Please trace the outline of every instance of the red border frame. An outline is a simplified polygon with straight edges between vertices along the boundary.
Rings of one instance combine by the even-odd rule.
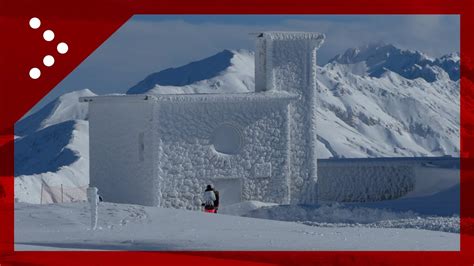
[[[474,188],[472,162],[474,143],[472,139],[474,134],[473,104],[474,60],[474,39],[471,33],[474,28],[474,1],[468,0],[308,0],[111,0],[80,0],[76,1],[44,0],[0,0],[0,32],[3,39],[0,43],[0,183],[5,189],[5,195],[0,194],[0,265],[20,264],[77,265],[99,264],[134,265],[167,263],[180,264],[207,265],[214,263],[225,265],[247,264],[256,265],[261,263],[299,265],[329,264],[346,265],[400,265],[474,265],[474,209],[470,203],[474,201]],[[13,126],[16,121],[64,78],[116,30],[134,14],[455,14],[461,16],[461,226],[461,250],[457,252],[323,252],[312,251],[292,252],[123,252],[15,252],[13,246],[14,237]],[[55,53],[55,45],[42,41],[41,32],[28,29],[28,20],[35,16],[41,18],[44,25],[55,30],[56,38],[53,42],[66,41],[71,49],[66,55],[58,55],[54,68],[44,70],[41,79],[31,80],[28,76],[28,71],[34,65],[40,65],[45,52]]]

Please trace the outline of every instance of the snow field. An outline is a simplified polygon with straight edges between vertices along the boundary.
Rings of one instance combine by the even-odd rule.
[[[265,220],[191,211],[121,204],[101,203],[99,207],[99,230],[89,231],[90,215],[87,202],[66,204],[37,205],[17,204],[15,208],[15,250],[40,250],[69,249],[106,250],[459,250],[459,234],[423,230],[382,228],[346,227],[333,228],[310,226],[298,223]]]

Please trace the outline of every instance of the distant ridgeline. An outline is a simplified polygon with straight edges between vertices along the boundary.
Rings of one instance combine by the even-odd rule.
[[[422,78],[429,82],[433,82],[438,79],[442,74],[440,70],[444,70],[449,76],[450,80],[457,81],[460,77],[460,60],[459,53],[453,53],[434,59],[430,58],[424,54],[418,51],[402,50],[390,44],[380,43],[372,44],[359,48],[348,49],[345,53],[338,55],[329,61],[329,63],[336,62],[340,64],[357,64],[363,62],[366,64],[368,75],[372,77],[380,77],[388,70],[396,73],[408,79]]]

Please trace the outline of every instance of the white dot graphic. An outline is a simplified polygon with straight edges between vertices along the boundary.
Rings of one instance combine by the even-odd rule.
[[[37,68],[32,68],[29,72],[29,74],[30,78],[34,79],[38,79],[41,75],[41,71]]]
[[[33,29],[38,29],[41,25],[41,21],[36,17],[32,17],[34,18],[31,18],[29,22],[29,26]]]
[[[44,57],[43,60],[43,64],[48,67],[52,66],[55,62],[55,60],[53,56],[49,55],[48,55]]]
[[[47,41],[51,41],[53,40],[55,36],[53,31],[49,30],[46,30],[43,34],[43,38]]]
[[[57,45],[57,50],[60,54],[64,54],[68,52],[68,45],[66,43],[62,42]]]

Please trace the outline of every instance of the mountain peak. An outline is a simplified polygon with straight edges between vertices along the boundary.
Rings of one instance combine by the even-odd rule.
[[[54,124],[57,124],[65,121],[79,119],[84,120],[87,116],[87,106],[79,102],[79,97],[97,96],[93,92],[88,89],[83,89],[81,90],[73,91],[62,95],[51,102],[38,111],[23,119],[16,123],[15,128],[15,135],[22,136],[26,135]]]
[[[456,61],[456,54],[447,55],[434,60],[423,53],[415,50],[406,50],[384,42],[376,42],[357,48],[352,48],[347,50],[343,53],[334,57],[328,63],[347,64],[352,64],[365,63],[367,70],[366,74],[372,77],[381,77],[387,71],[392,71],[408,79],[422,78],[429,82],[434,82],[439,75],[433,72],[432,66],[438,66],[448,74],[451,80],[455,81],[459,79],[459,69],[455,67],[459,65],[459,61]]]
[[[358,63],[364,61],[368,63],[368,65],[373,65],[382,63],[386,61],[391,61],[395,59],[409,59],[417,61],[431,61],[433,60],[423,53],[415,50],[405,50],[397,47],[392,44],[386,43],[381,41],[379,42],[372,43],[356,48],[352,48],[348,49],[342,54],[336,56],[329,61],[333,63],[333,61],[344,64],[351,64]]]
[[[151,74],[127,91],[127,94],[139,94],[144,93],[152,89],[157,85],[162,86],[185,86],[200,81],[212,78],[216,76],[221,72],[231,66],[231,60],[237,52],[225,49],[223,51],[204,59],[192,62],[183,66],[174,68],[170,68],[157,72]]]
[[[456,62],[460,61],[460,53],[458,52],[454,52],[442,56],[437,59],[440,61],[451,61]]]
[[[337,55],[332,59],[328,62],[335,62],[343,64],[353,64],[358,63],[363,61],[367,61],[375,59],[380,60],[386,59],[389,56],[390,52],[397,49],[393,45],[382,42],[378,42],[372,43],[360,47],[347,49],[344,53]]]

